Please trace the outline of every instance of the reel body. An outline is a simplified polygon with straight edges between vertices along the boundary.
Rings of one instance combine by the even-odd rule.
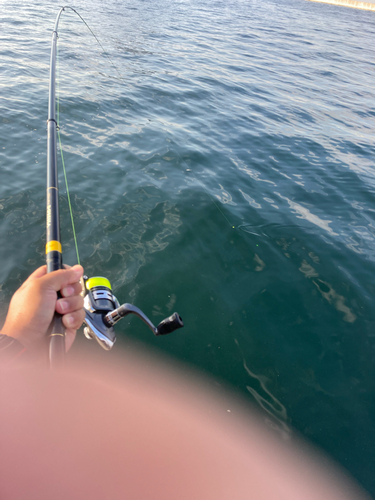
[[[168,334],[179,328],[184,326],[182,319],[177,312],[165,319],[156,327],[142,311],[134,305],[126,303],[120,306],[118,300],[112,293],[110,282],[106,278],[98,277],[89,278],[85,276],[83,277],[84,287],[84,307],[86,315],[84,321],[84,335],[89,339],[95,338],[104,349],[109,350],[112,348],[116,340],[116,335],[113,327],[116,323],[129,314],[134,314],[140,318],[153,332],[156,336]]]
[[[86,314],[84,322],[86,326],[83,331],[85,336],[89,339],[95,338],[102,347],[107,350],[112,348],[116,340],[116,335],[113,327],[106,324],[104,319],[107,313],[113,311],[120,305],[115,296],[112,294],[110,282],[106,278],[100,277],[96,277],[89,279],[85,276],[83,277],[85,297],[84,298],[84,307]]]

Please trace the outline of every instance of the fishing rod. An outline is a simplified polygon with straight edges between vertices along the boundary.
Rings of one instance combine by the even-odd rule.
[[[60,231],[60,222],[58,196],[57,143],[57,128],[55,94],[56,60],[57,42],[58,34],[57,32],[59,20],[64,8],[62,8],[58,13],[52,35],[52,41],[50,65],[49,97],[47,127],[47,185],[46,202],[47,206],[46,211],[46,255],[47,273],[62,269],[62,251]],[[51,368],[58,368],[64,365],[65,349],[65,331],[60,314],[56,312],[49,332],[49,359]]]
[[[152,331],[156,336],[168,334],[184,326],[182,319],[176,312],[164,320],[155,327],[148,317],[136,306],[126,303],[121,305],[113,294],[109,280],[103,277],[91,277],[83,276],[83,287],[85,316],[84,323],[84,335],[89,339],[95,338],[102,347],[107,350],[112,348],[116,340],[114,325],[127,315],[133,314],[139,317]],[[57,138],[58,124],[56,118],[56,92],[55,88],[56,74],[56,62],[58,31],[58,25],[62,12],[69,8],[77,14],[86,25],[103,49],[102,45],[79,13],[70,6],[65,6],[60,9],[56,18],[52,38],[50,65],[49,96],[47,128],[47,165],[46,254],[47,274],[63,268],[58,195]],[[48,333],[49,341],[49,359],[50,367],[54,369],[63,367],[65,356],[65,331],[60,314],[56,312]]]

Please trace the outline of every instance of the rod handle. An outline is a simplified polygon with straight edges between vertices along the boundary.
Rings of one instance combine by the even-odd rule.
[[[51,332],[49,336],[49,363],[51,369],[59,369],[64,367],[65,361],[65,329],[62,322],[62,316],[56,312],[53,320]]]
[[[65,361],[65,329],[62,323],[62,316],[56,312],[50,326],[48,335],[49,355],[49,367],[52,369],[60,369],[64,367]],[[53,272],[60,269],[64,266],[62,264],[61,243],[58,241],[49,239],[46,246],[46,255],[47,273]],[[62,297],[59,291],[57,294],[58,299]],[[47,211],[47,221],[48,219],[48,209]]]

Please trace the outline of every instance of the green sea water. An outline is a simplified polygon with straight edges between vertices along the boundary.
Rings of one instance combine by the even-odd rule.
[[[374,403],[375,319],[375,196],[375,90],[375,13],[298,0],[194,0],[116,1],[78,0],[73,6],[79,10],[104,45],[111,62],[76,15],[64,12],[59,33],[59,69],[60,127],[81,260],[87,274],[108,276],[120,302],[132,302],[145,311],[155,323],[177,309],[185,321],[185,328],[166,338],[156,338],[135,318],[119,323],[116,350],[126,349],[128,341],[158,351],[212,376],[220,384],[228,385],[264,411],[266,423],[285,438],[295,429],[345,468],[368,491],[375,495],[375,407]],[[50,40],[58,7],[52,2],[5,1],[1,1],[0,36],[0,310],[2,322],[12,293],[34,269],[44,263],[45,225],[46,133]],[[65,263],[77,262],[65,192],[61,177],[61,227]],[[88,342],[81,333],[72,351],[84,350]]]

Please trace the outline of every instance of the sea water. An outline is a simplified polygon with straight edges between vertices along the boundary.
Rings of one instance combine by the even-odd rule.
[[[375,13],[299,0],[156,0],[152,2],[77,0],[74,5],[101,41],[105,53],[75,13],[63,12],[59,33],[59,113],[62,147],[69,183],[81,262],[89,276],[107,276],[120,302],[132,302],[145,311],[155,323],[177,310],[187,326],[170,336],[156,339],[136,317],[118,324],[116,350],[125,349],[128,342],[154,349],[212,376],[217,384],[231,387],[263,411],[266,423],[286,439],[296,430],[338,462],[370,492],[375,493],[374,471],[375,251],[375,107]],[[58,9],[54,2],[1,1],[0,36],[0,301],[2,322],[12,293],[33,270],[44,263],[45,225],[46,127],[51,34]],[[61,227],[65,262],[74,264],[76,257],[64,184],[60,177]],[[84,350],[88,342],[81,333],[72,351]]]

